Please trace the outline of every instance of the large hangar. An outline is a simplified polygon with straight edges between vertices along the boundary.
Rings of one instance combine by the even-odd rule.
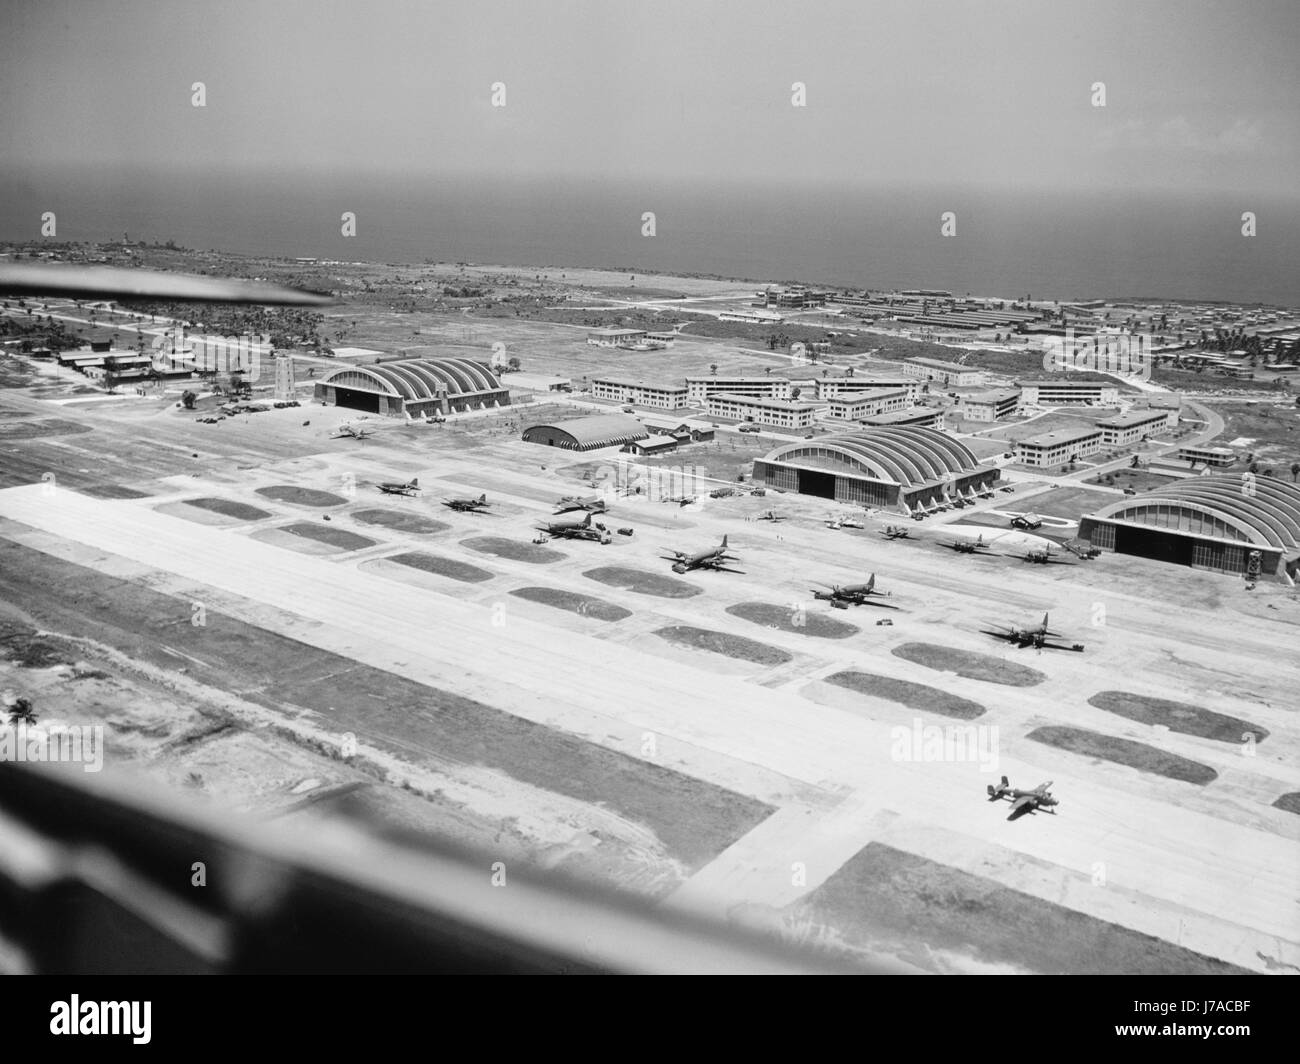
[[[527,442],[579,451],[585,451],[610,446],[621,446],[649,438],[649,431],[636,419],[620,414],[581,417],[552,423],[529,426],[523,432],[522,439]]]
[[[462,358],[404,359],[335,369],[315,384],[314,397],[320,401],[344,407],[393,416],[421,416],[427,413],[447,413],[510,405],[509,392],[485,364]]]
[[[1247,574],[1252,555],[1258,551],[1259,573],[1293,582],[1300,564],[1300,486],[1271,477],[1229,474],[1208,474],[1182,479],[1107,506],[1081,519],[1080,536],[1100,549],[1141,556],[1213,571]]]
[[[914,426],[883,426],[782,445],[754,463],[753,481],[773,489],[817,496],[845,503],[897,508],[906,512],[928,508],[955,497],[971,497],[987,490],[1001,477],[998,467],[981,463],[967,446],[938,430]]]

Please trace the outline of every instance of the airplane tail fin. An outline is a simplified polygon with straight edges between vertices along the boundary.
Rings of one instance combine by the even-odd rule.
[[[1049,626],[1049,613],[1045,612],[1042,624],[1045,632]]]
[[[1004,787],[1009,787],[1009,782],[1008,777],[1005,775],[1001,777],[1001,785]]]
[[[876,574],[872,572],[865,588],[869,591],[873,589],[875,581]]]
[[[480,495],[478,502],[481,505],[486,504],[486,494],[484,493]]]
[[[725,549],[728,547],[728,536],[724,534],[721,543],[721,547]]]
[[[418,478],[412,478],[409,485],[413,488],[419,488]]]

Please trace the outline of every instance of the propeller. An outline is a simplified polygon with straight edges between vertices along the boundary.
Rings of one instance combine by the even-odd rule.
[[[54,264],[0,263],[0,294],[13,296],[58,294],[74,298],[150,298],[204,302],[231,302],[310,306],[331,305],[336,301],[329,295],[268,283],[116,267]]]

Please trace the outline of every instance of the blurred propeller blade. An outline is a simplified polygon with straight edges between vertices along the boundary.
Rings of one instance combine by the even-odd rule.
[[[204,302],[229,302],[313,306],[334,304],[332,296],[268,283],[115,267],[12,263],[0,263],[0,294],[14,296],[58,294],[73,298],[97,299],[108,298],[150,298]]]

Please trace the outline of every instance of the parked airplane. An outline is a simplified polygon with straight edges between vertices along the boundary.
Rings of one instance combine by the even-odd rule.
[[[386,494],[393,494],[407,496],[412,496],[421,490],[417,478],[413,478],[408,482],[382,482],[377,485],[380,491]]]
[[[1048,546],[1030,548],[1024,555],[1017,555],[1025,561],[1040,564],[1075,564],[1056,554],[1049,544]]]
[[[491,504],[487,502],[486,495],[482,494],[478,499],[464,498],[455,498],[443,501],[443,505],[447,506],[458,512],[472,512],[477,513],[482,512]]]
[[[370,437],[371,433],[367,428],[356,429],[349,425],[344,425],[329,438],[335,439],[344,438],[352,438],[363,440]]]
[[[884,537],[891,540],[901,538],[908,538],[910,534],[909,530],[901,526],[896,526],[891,524],[886,526],[880,533]]]
[[[829,601],[834,608],[846,609],[851,605],[871,605],[894,609],[898,608],[874,599],[891,596],[892,592],[881,592],[874,590],[876,574],[872,573],[867,583],[852,585],[820,585],[830,590],[820,591],[813,589],[812,593],[817,600]]]
[[[604,513],[607,509],[607,503],[599,496],[582,497],[574,496],[566,496],[557,501],[555,511],[557,515],[583,509],[589,513]]]
[[[862,529],[864,525],[852,518],[848,517],[829,516],[825,522],[828,527],[834,529],[845,528]]]
[[[720,546],[692,554],[665,548],[671,551],[671,555],[663,558],[674,562],[672,568],[674,572],[683,573],[697,569],[708,569],[738,573],[743,571],[727,568],[723,563],[727,561],[738,560],[737,556],[727,553],[728,537],[724,534]]]
[[[593,525],[591,512],[583,511],[580,515],[576,514],[534,526],[540,532],[555,538],[584,539],[594,540],[602,544],[609,544],[613,539],[605,525],[598,523]]]
[[[1100,556],[1102,552],[1100,548],[1093,547],[1087,540],[1070,540],[1062,543],[1062,547],[1083,560],[1092,560]]]
[[[989,801],[997,801],[1004,798],[1013,802],[1011,814],[1006,819],[1013,820],[1028,813],[1033,813],[1042,810],[1056,815],[1054,807],[1059,804],[1059,800],[1051,796],[1049,791],[1053,781],[1048,781],[1029,791],[1011,788],[1007,776],[1002,776],[999,786],[988,785],[986,789],[989,796]]]
[[[1082,644],[1067,644],[1048,642],[1049,637],[1063,637],[1061,633],[1049,629],[1049,618],[1046,612],[1040,625],[1030,628],[1022,628],[1018,626],[995,626],[998,630],[994,631],[986,630],[985,634],[1016,644],[1020,648],[1033,647],[1037,649],[1061,649],[1081,652],[1084,648]]]
[[[786,515],[779,515],[773,510],[769,510],[757,516],[754,520],[777,522],[788,519]]]
[[[983,540],[982,532],[974,540],[964,539],[944,541],[942,545],[961,553],[991,553],[991,545]]]

